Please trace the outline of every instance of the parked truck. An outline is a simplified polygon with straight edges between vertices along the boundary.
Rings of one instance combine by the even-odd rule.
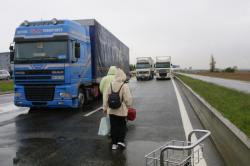
[[[80,20],[61,20],[53,19],[50,21],[41,21],[31,22],[25,21],[16,29],[14,39],[14,45],[10,46],[11,59],[14,63],[14,75],[15,93],[14,102],[16,106],[27,107],[68,108],[74,108],[78,110],[82,110],[85,103],[99,96],[99,85],[101,78],[107,74],[109,67],[114,65],[122,69],[129,75],[129,48],[125,45],[94,19]]]
[[[156,77],[157,80],[162,79],[171,79],[172,70],[171,67],[171,57],[169,56],[162,56],[160,57],[156,57],[155,69]]]
[[[150,57],[139,57],[137,58],[136,67],[136,77],[138,81],[141,80],[146,80],[144,79],[150,80],[154,78],[154,62],[152,58]]]

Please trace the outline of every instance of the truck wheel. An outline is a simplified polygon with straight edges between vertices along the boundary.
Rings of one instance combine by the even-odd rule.
[[[78,108],[76,108],[80,111],[83,111],[84,107],[85,100],[85,96],[83,92],[81,90],[78,95]]]

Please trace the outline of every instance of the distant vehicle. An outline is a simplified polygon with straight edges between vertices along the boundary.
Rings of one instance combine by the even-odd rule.
[[[136,67],[136,76],[137,80],[143,80],[145,79],[150,80],[154,78],[154,62],[152,58],[150,57],[139,57],[137,58]]]
[[[76,108],[73,110],[83,110],[85,104],[99,96],[99,84],[102,77],[106,75],[110,66],[114,65],[124,70],[127,75],[129,74],[129,48],[94,19],[86,20],[61,20],[54,19],[46,21],[24,22],[16,29],[14,38],[15,46],[10,45],[11,58],[14,62],[14,73],[13,73],[15,89],[15,95],[14,102],[16,106],[27,107],[62,108]]]
[[[157,80],[162,79],[171,79],[172,70],[171,67],[171,57],[169,56],[163,56],[161,57],[156,57],[155,69],[156,77]]]
[[[11,77],[9,72],[5,70],[0,70],[0,79],[3,80],[9,80]]]

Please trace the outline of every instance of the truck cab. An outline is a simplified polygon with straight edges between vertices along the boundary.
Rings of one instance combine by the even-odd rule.
[[[14,70],[13,74],[15,87],[14,88],[15,93],[14,102],[16,106],[27,107],[47,107],[52,108],[56,107],[75,108],[82,108],[84,102],[85,102],[90,91],[86,87],[92,83],[91,53],[90,42],[89,28],[82,26],[74,21],[54,19],[50,21],[45,21],[31,22],[25,21],[16,29],[14,39],[15,45],[10,47],[11,55],[11,59],[14,63]]]
[[[162,79],[171,79],[172,72],[171,65],[171,57],[169,56],[163,56],[161,57],[156,57],[155,70],[156,78],[157,80]]]
[[[152,58],[150,57],[139,57],[137,58],[136,67],[136,75],[137,81],[142,80],[150,80],[154,78],[154,62]]]

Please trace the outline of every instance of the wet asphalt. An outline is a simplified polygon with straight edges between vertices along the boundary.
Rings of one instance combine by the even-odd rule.
[[[16,165],[23,166],[54,166],[58,165],[63,166],[145,166],[145,155],[170,140],[185,140],[185,135],[175,92],[171,80],[156,81],[156,80],[136,82],[133,78],[129,84],[133,97],[133,107],[137,109],[137,119],[132,122],[128,122],[127,126],[126,149],[113,151],[111,149],[111,140],[107,137],[97,136],[99,123],[103,114],[100,110],[86,117],[84,115],[93,110],[100,107],[102,103],[100,99],[87,105],[84,112],[79,112],[68,110],[30,110],[23,108],[19,110],[0,113],[0,166]],[[208,165],[218,166],[224,165],[222,159],[210,140],[204,141],[205,147],[205,152],[204,156]],[[193,127],[203,129],[199,121],[178,84],[176,85],[179,89]],[[8,103],[12,102],[13,95],[0,96],[0,107],[7,107]]]

